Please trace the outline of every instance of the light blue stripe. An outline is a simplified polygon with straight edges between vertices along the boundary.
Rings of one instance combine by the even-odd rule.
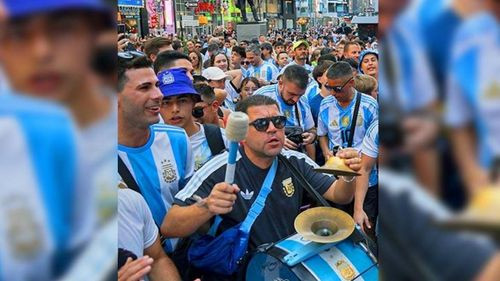
[[[363,250],[356,246],[349,240],[344,240],[334,246],[348,258],[348,259],[354,266],[359,273],[361,273],[368,268],[373,265],[373,261],[369,258]],[[316,255],[307,260],[303,263],[308,267],[322,280],[340,280],[336,274],[326,262],[318,255]],[[289,252],[293,252],[298,250],[304,246],[300,243],[295,241],[289,240],[283,240],[276,245],[282,248]],[[331,279],[333,275],[338,279]],[[373,280],[372,278],[367,280]]]
[[[74,132],[69,121],[62,118],[54,118],[52,128],[47,128],[46,118],[38,119],[30,115],[27,119],[21,117],[21,124],[27,137],[27,140],[34,165],[34,171],[38,180],[46,211],[53,238],[58,249],[63,249],[68,242],[72,223],[72,213],[71,203],[74,198],[74,192],[73,188],[76,184],[76,145],[74,142]],[[51,137],[57,134],[57,141]],[[41,137],[50,135],[50,139]],[[43,120],[44,125],[37,122]],[[52,133],[47,133],[47,130],[52,130]],[[57,176],[53,174],[57,170]],[[53,152],[61,152],[56,154]]]
[[[236,163],[236,159],[238,148],[238,142],[231,141],[229,145],[229,151],[228,164],[234,164]]]
[[[325,262],[320,256],[316,255],[302,263],[306,266],[322,281],[341,281],[341,280],[327,262]],[[277,244],[277,246],[284,248],[289,252],[293,252],[303,247],[303,244],[295,241],[289,240],[285,240]]]
[[[157,169],[151,150],[148,151],[140,154],[129,154],[127,155],[134,173],[136,181],[140,188],[141,192],[151,211],[156,224],[160,226],[166,213],[166,208],[162,199],[161,186],[157,173]]]

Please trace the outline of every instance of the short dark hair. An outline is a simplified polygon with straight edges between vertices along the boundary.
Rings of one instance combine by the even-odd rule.
[[[245,48],[239,46],[235,46],[233,47],[232,48],[232,52],[235,52],[243,58],[246,58],[246,53]]]
[[[283,46],[283,47],[285,46],[283,41],[282,40],[278,40],[273,44],[274,48],[275,48],[279,46]]]
[[[342,61],[334,63],[328,70],[327,73],[327,77],[330,79],[339,79],[344,78],[352,75],[353,68],[346,62]]]
[[[286,54],[288,57],[288,52],[284,51],[280,51],[280,52],[281,53],[277,54],[276,59],[279,59],[279,56],[282,54]]]
[[[193,75],[193,83],[196,87],[196,84],[201,84],[208,83],[208,78],[207,80],[204,76],[200,75]]]
[[[320,53],[321,56],[332,53],[333,49],[328,47],[326,47],[322,49]]]
[[[327,54],[323,55],[321,55],[318,59],[318,64],[319,64],[324,61],[329,61],[336,62],[337,60],[336,56],[330,53]]]
[[[286,67],[282,75],[282,79],[292,82],[302,89],[306,89],[307,88],[309,76],[305,68],[299,65],[291,65]]]
[[[207,52],[214,52],[218,50],[219,50],[219,45],[216,43],[210,43],[207,48]]]
[[[266,42],[262,42],[264,43],[260,44],[261,50],[264,49],[272,51],[273,49],[272,45],[270,44],[272,43]]]
[[[248,109],[251,107],[255,106],[268,105],[275,105],[279,110],[279,107],[277,101],[267,96],[261,95],[252,95],[247,98],[240,101],[236,104],[236,106],[235,111],[239,111],[241,112],[248,113]]]
[[[174,63],[176,60],[183,59],[190,61],[189,56],[183,53],[177,51],[167,50],[169,51],[164,51],[158,54],[158,55],[154,63],[154,70],[156,74],[162,70],[170,68]]]
[[[201,98],[204,102],[210,103],[214,101],[216,98],[214,90],[214,88],[208,85],[201,83],[199,83],[194,85],[195,90],[200,94]]]
[[[329,60],[324,60],[315,67],[312,74],[314,79],[317,81],[317,79],[325,73],[328,69],[330,67],[334,64],[334,62]]]
[[[172,46],[173,49],[178,51],[178,50],[182,48],[182,42],[179,40],[177,39],[173,41]]]
[[[128,77],[126,76],[126,72],[131,69],[152,68],[152,62],[145,56],[141,56],[129,61],[122,61],[124,62],[118,64],[118,74],[117,91],[120,92],[124,89],[124,87],[128,80]]]
[[[354,69],[358,69],[359,64],[358,63],[355,59],[351,58],[343,58],[342,61],[346,62]]]
[[[149,56],[153,54],[156,55],[159,53],[159,49],[165,46],[171,45],[172,43],[170,40],[164,37],[155,37],[146,41],[144,45],[144,51],[147,57],[149,58]]]

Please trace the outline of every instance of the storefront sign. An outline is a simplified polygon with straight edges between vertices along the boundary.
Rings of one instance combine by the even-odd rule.
[[[202,2],[198,2],[198,5],[195,10],[195,13],[206,12],[214,13],[215,8],[213,4],[212,3]]]
[[[144,7],[144,3],[143,0],[118,0],[118,6],[129,7],[135,7],[139,8]]]

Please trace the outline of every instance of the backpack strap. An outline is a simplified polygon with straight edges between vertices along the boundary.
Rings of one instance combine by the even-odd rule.
[[[213,156],[214,156],[220,153],[224,150],[226,149],[220,128],[219,127],[212,124],[203,124],[205,134],[208,144],[209,147]]]
[[[133,177],[120,156],[118,156],[118,170],[119,174],[129,189],[133,190],[137,192],[142,195],[142,193],[134,178]]]
[[[354,111],[351,124],[350,126],[350,130],[348,142],[347,147],[352,147],[355,129],[357,121],[358,113],[359,111],[361,96],[363,94],[358,92],[357,94]]]

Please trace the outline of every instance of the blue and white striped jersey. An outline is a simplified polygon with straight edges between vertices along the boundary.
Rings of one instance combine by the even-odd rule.
[[[378,158],[379,137],[378,136],[378,119],[375,119],[372,123],[367,130],[361,146],[361,152],[366,155],[372,158]],[[369,182],[369,186],[373,186],[378,183],[378,173],[377,168],[378,167],[374,166],[370,174]]]
[[[321,103],[320,111],[318,121],[318,136],[328,136],[329,142],[329,148],[332,149],[337,146],[347,147],[349,130],[351,124],[351,120],[354,110],[357,95],[361,94],[361,98],[353,141],[352,147],[360,150],[365,135],[368,128],[374,120],[378,119],[378,105],[376,100],[370,96],[356,92],[351,102],[347,108],[342,108],[335,98],[332,96],[325,98]]]
[[[412,17],[404,15],[398,17],[380,47],[380,57],[385,58],[379,61],[379,100],[382,102],[398,104],[402,111],[407,113],[422,109],[437,101],[437,90],[436,86],[425,50],[423,41],[419,36],[419,27]],[[392,77],[389,76],[388,69],[392,69]]]
[[[172,205],[173,199],[177,192],[182,189],[192,175],[194,170],[194,162],[190,143],[187,135],[183,129],[165,124],[155,124],[150,127],[150,138],[144,146],[135,148],[118,145],[118,153],[131,173],[141,190],[141,192],[147,202],[157,226],[162,224],[164,217]],[[174,240],[171,244],[175,244]]]
[[[0,138],[2,145],[0,149],[0,203],[0,280],[51,280],[55,277],[51,267],[61,261],[66,261],[63,266],[56,269],[58,271],[70,265],[71,258],[67,253],[88,240],[94,229],[95,217],[92,209],[95,205],[91,202],[93,197],[83,176],[85,172],[80,155],[76,129],[68,112],[56,105],[46,101],[33,99],[10,93],[0,93]]]
[[[489,167],[492,163],[493,158],[500,155],[500,106],[500,61],[496,58],[500,57],[500,30],[498,21],[490,14],[482,13],[465,22],[459,29],[455,38],[453,56],[449,70],[445,118],[445,122],[452,127],[462,127],[472,123],[476,126],[480,164],[484,167]]]
[[[264,61],[261,65],[256,67],[252,65],[249,67],[247,72],[245,72],[245,77],[254,77],[258,79],[262,79],[268,82],[275,82],[279,72],[276,66],[270,63]]]
[[[281,112],[287,119],[286,126],[299,126],[295,112],[295,105],[289,105],[285,103],[279,92],[278,88],[278,84],[261,87],[253,94],[259,94],[267,96],[272,98],[277,101]],[[314,122],[311,111],[306,96],[302,95],[298,102],[298,109],[300,120],[300,126],[306,131],[314,127]]]

